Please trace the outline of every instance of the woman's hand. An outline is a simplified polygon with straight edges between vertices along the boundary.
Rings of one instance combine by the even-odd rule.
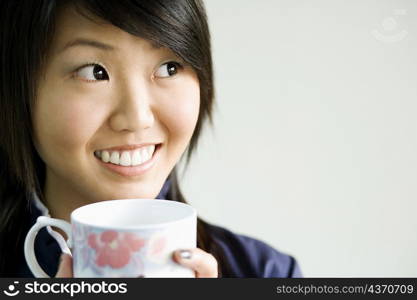
[[[72,261],[72,257],[70,255],[63,253],[60,258],[60,262],[56,276],[56,278],[66,278],[73,277]]]
[[[193,270],[195,273],[196,278],[218,278],[218,266],[217,261],[214,256],[204,251],[199,248],[192,248],[194,249],[179,250],[174,252],[173,257],[174,261],[180,264]],[[58,278],[67,277],[73,277],[72,262],[72,257],[67,254],[62,254],[61,259],[56,277]]]
[[[196,278],[218,278],[218,265],[217,261],[214,256],[204,251],[199,248],[192,248],[194,249],[179,250],[174,252],[173,259],[178,263],[195,271]]]

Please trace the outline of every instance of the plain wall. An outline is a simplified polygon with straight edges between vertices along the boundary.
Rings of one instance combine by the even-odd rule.
[[[196,154],[182,180],[182,185],[186,198],[199,212],[200,216],[213,223],[262,240],[279,250],[295,256],[306,277],[378,277],[417,276],[417,117],[417,0],[365,0],[348,1],[334,0],[259,0],[205,0],[212,38],[217,104],[214,114],[215,129],[206,131]]]

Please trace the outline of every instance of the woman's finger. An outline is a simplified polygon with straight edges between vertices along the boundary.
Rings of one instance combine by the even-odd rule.
[[[55,277],[58,278],[66,278],[73,277],[72,262],[72,257],[69,255],[65,253],[64,253],[61,255],[60,262],[57,273]]]
[[[214,256],[198,248],[194,248],[192,249],[179,250],[174,252],[174,257],[175,261],[184,266],[190,268],[195,271],[197,278],[218,278],[218,266],[217,261]]]

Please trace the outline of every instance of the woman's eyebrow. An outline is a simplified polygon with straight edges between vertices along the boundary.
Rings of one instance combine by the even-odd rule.
[[[58,52],[58,54],[60,54],[66,50],[72,47],[81,46],[93,47],[102,50],[111,51],[116,49],[115,47],[95,40],[83,38],[77,38],[75,39],[70,41],[63,46]]]

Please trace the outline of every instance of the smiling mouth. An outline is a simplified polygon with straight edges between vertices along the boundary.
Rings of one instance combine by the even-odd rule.
[[[142,147],[134,150],[124,151],[114,151],[110,150],[108,151],[104,150],[100,151],[94,151],[94,156],[98,159],[103,163],[108,164],[125,167],[134,167],[142,165],[148,162],[153,158],[155,154],[160,148],[163,144],[155,144]]]

